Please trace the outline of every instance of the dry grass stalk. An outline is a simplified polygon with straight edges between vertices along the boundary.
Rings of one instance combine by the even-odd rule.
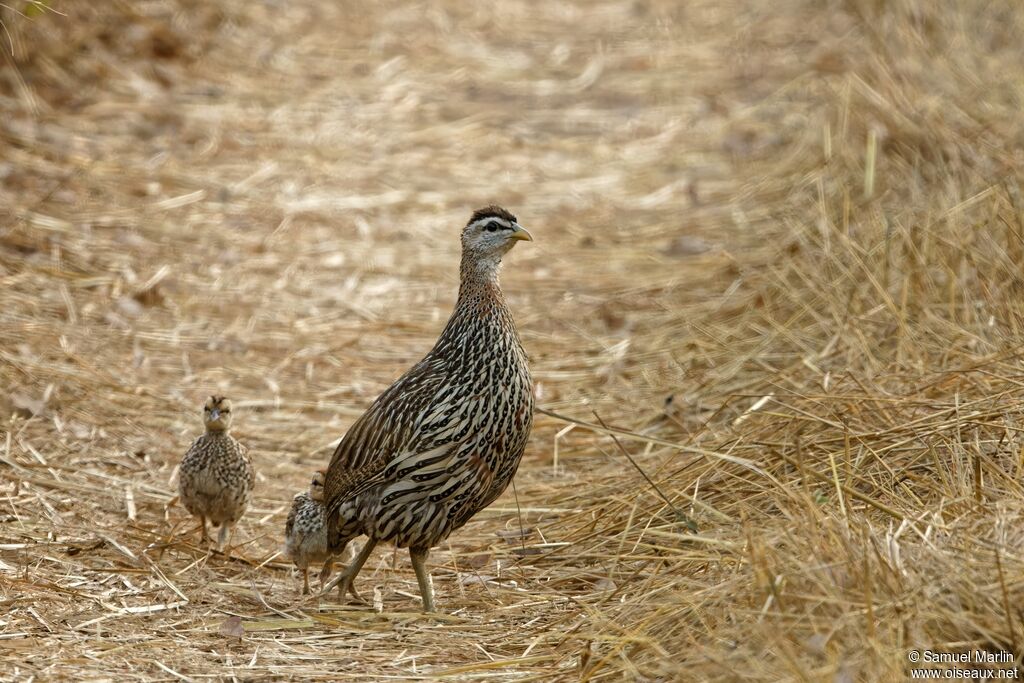
[[[471,5],[217,2],[53,3],[56,13],[27,19],[1,8],[10,48],[0,79],[0,510],[0,669],[13,678],[257,678],[527,680],[904,680],[910,648],[1019,650],[1024,579],[1022,217],[1020,5],[1004,0],[977,6],[953,2],[639,2]],[[504,280],[535,368],[543,411],[516,487],[433,555],[441,617],[419,616],[411,567],[384,549],[373,556],[361,576],[378,609],[299,600],[296,579],[278,551],[287,504],[360,410],[433,341],[454,298],[457,227],[471,207],[496,200],[514,207],[538,242],[514,254]],[[185,513],[171,503],[177,461],[198,428],[197,403],[215,389],[238,399],[237,431],[255,452],[261,481],[230,556],[199,548]],[[631,468],[608,434],[619,437],[664,499]],[[695,518],[695,534],[672,509]]]

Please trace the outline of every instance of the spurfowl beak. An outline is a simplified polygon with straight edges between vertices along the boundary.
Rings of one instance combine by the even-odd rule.
[[[525,229],[520,226],[516,223],[514,223],[514,228],[512,233],[508,238],[516,240],[533,241],[531,234]]]

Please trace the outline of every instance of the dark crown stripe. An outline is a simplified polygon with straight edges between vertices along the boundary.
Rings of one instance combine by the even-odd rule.
[[[497,205],[492,205],[476,210],[466,225],[469,225],[486,218],[500,218],[514,223],[518,221],[511,212]]]

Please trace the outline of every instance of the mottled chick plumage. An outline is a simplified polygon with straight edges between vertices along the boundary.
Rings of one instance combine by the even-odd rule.
[[[211,396],[204,405],[203,413],[205,433],[194,441],[182,460],[179,473],[179,497],[185,508],[200,519],[202,539],[207,541],[206,520],[219,527],[218,543],[223,548],[234,526],[243,515],[250,503],[255,483],[255,471],[246,448],[229,434],[232,418],[230,401],[223,396]]]
[[[332,542],[338,550],[359,534],[369,536],[363,550],[336,582],[341,592],[352,589],[352,581],[376,543],[384,540],[409,549],[427,612],[433,609],[432,589],[425,567],[427,552],[503,493],[518,468],[532,426],[533,388],[526,357],[497,280],[501,259],[519,240],[533,240],[508,210],[493,206],[476,211],[463,230],[459,296],[456,307],[433,349],[380,396],[353,425],[337,447],[327,473],[325,492],[327,522]]]
[[[333,555],[328,541],[324,513],[323,490],[326,470],[319,470],[314,474],[309,491],[295,495],[285,528],[285,553],[301,571],[303,576],[303,594],[309,594],[308,567],[314,563],[323,563],[320,575],[321,584],[326,581],[333,565]]]

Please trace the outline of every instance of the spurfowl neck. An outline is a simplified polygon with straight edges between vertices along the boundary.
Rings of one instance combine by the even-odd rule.
[[[458,299],[449,321],[440,336],[432,352],[433,357],[463,357],[467,353],[471,355],[509,350],[509,346],[519,347],[519,339],[511,313],[502,294],[498,279],[500,260],[482,258],[467,252],[463,257],[460,271],[461,277]]]
[[[501,292],[499,282],[500,258],[492,257],[482,257],[470,252],[463,255],[460,267],[460,284],[458,306],[468,299],[474,299],[478,296],[491,296],[501,300]]]
[[[512,319],[505,302],[499,282],[500,259],[479,258],[472,254],[464,254],[460,270],[460,281],[459,294],[449,327],[454,323],[479,325],[491,322],[512,325]]]

